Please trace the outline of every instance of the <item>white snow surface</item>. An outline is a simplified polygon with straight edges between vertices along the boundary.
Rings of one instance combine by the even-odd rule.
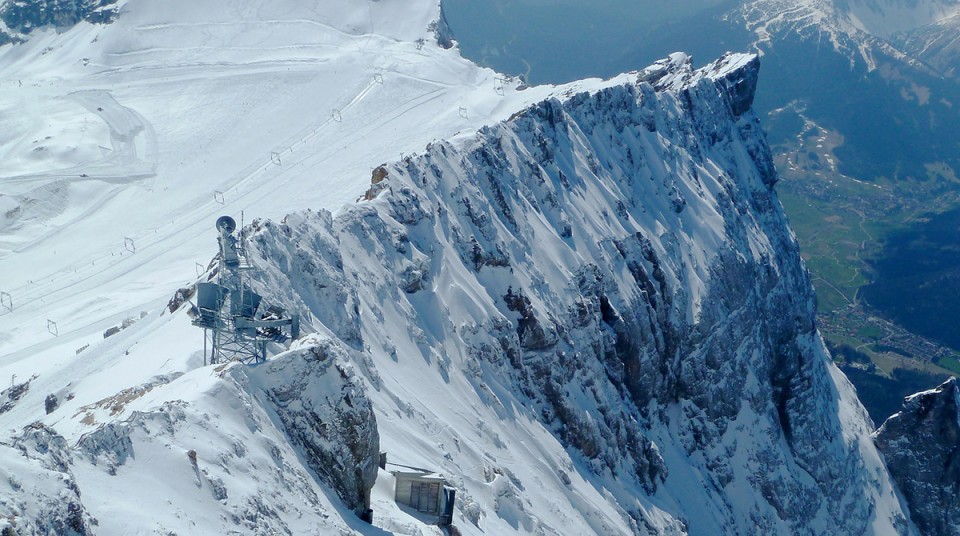
[[[784,450],[764,480],[844,500],[836,509],[817,494],[809,530],[829,534],[834,513],[874,504],[863,530],[873,535],[910,531],[909,521],[869,437],[870,425],[849,383],[830,363],[815,331],[797,342],[810,366],[812,400],[831,400],[811,427],[834,434],[823,441],[834,478],[851,477],[851,484],[817,481],[803,453],[793,454],[771,426],[766,401],[728,401],[740,409],[704,453],[684,423],[704,410],[685,400],[653,408],[644,433],[668,470],[653,492],[570,446],[543,417],[536,396],[522,396],[512,378],[496,376],[507,364],[478,362],[466,353],[488,322],[515,317],[490,293],[516,281],[531,290],[532,308],[544,312],[585,259],[612,255],[612,239],[643,231],[678,298],[670,320],[693,327],[700,322],[716,263],[732,241],[721,205],[734,172],[742,169],[750,188],[763,189],[750,138],[717,160],[686,146],[681,95],[700,95],[752,64],[752,56],[738,54],[696,73],[681,53],[637,73],[555,87],[524,87],[437,45],[433,29],[441,11],[433,0],[298,0],[208,2],[127,0],[116,23],[37,30],[25,44],[0,48],[0,292],[0,381],[27,386],[0,418],[0,492],[0,525],[42,517],[81,500],[91,534],[439,534],[438,530],[391,501],[389,473],[381,472],[372,496],[374,526],[361,523],[309,469],[268,408],[260,384],[241,365],[203,366],[202,337],[183,309],[171,314],[164,306],[177,288],[193,285],[215,251],[213,221],[222,214],[269,219],[323,235],[336,226],[362,228],[391,210],[381,198],[359,204],[375,167],[392,162],[386,187],[401,189],[409,171],[433,162],[452,177],[469,168],[437,151],[470,152],[490,139],[489,126],[546,99],[563,103],[600,94],[655,102],[653,83],[669,105],[653,121],[665,132],[637,134],[608,155],[594,153],[596,140],[617,131],[608,125],[588,134],[572,131],[569,167],[588,180],[568,200],[577,222],[592,222],[564,241],[560,217],[547,211],[524,213],[523,232],[543,242],[499,242],[505,228],[499,219],[478,237],[486,248],[502,243],[511,257],[526,260],[515,275],[502,267],[464,268],[453,229],[421,227],[422,239],[446,249],[416,259],[430,265],[427,289],[393,302],[369,277],[383,276],[381,247],[359,232],[336,235],[357,287],[326,313],[318,307],[307,324],[316,340],[343,339],[362,375],[389,461],[440,470],[459,489],[455,524],[465,534],[719,534],[775,519],[775,501],[757,494],[758,457],[772,444]],[[592,171],[627,148],[649,158],[649,183],[621,192],[629,178]],[[764,232],[774,215],[748,221],[737,259],[765,266],[776,249]],[[600,420],[597,401],[617,394],[586,382],[565,394],[585,421]],[[37,421],[63,439],[63,445],[38,453],[23,428]],[[476,199],[479,189],[437,177],[437,200]],[[609,210],[629,194],[643,200],[620,219]],[[763,393],[765,380],[750,370],[742,389]],[[305,306],[299,289],[276,287],[271,290]],[[519,147],[530,133],[519,129],[503,135]],[[721,451],[727,459],[721,488],[714,465]],[[735,345],[737,360],[749,360],[756,347]],[[728,132],[755,129],[748,116]],[[106,340],[102,332],[123,322],[126,328]],[[56,396],[60,406],[46,415],[47,395]],[[717,139],[726,140],[728,123],[718,123]],[[518,167],[525,153],[518,150],[507,166]],[[751,204],[737,200],[737,210],[750,214]],[[264,267],[279,282],[283,270]],[[535,204],[536,188],[523,192]]]
[[[0,352],[8,356],[3,366],[54,345],[79,343],[83,332],[97,330],[154,305],[209,260],[209,224],[221,213],[278,218],[298,208],[336,209],[359,198],[374,166],[424,148],[428,141],[466,135],[477,126],[494,122],[550,93],[551,87],[515,92],[516,84],[459,58],[456,51],[438,48],[428,27],[439,15],[433,2],[351,2],[331,0],[308,6],[300,2],[231,2],[226,4],[126,2],[118,22],[104,27],[82,23],[66,33],[48,29],[35,32],[27,44],[0,48],[4,74],[0,84],[0,113],[6,126],[0,137],[0,208],[0,272],[14,308],[0,313]],[[51,340],[46,320],[56,321],[59,337]]]

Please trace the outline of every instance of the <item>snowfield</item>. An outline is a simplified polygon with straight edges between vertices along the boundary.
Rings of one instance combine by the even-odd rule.
[[[871,425],[850,384],[832,365],[814,324],[813,290],[773,189],[777,174],[751,104],[760,65],[753,55],[729,54],[699,70],[680,52],[638,72],[563,86],[528,87],[465,61],[447,41],[439,7],[434,0],[162,2],[127,0],[114,24],[38,29],[25,44],[0,47],[0,275],[0,430],[0,525],[29,534],[443,534],[429,519],[392,501],[393,476],[369,463],[383,449],[392,463],[440,471],[458,491],[454,523],[462,534],[913,534],[916,530],[870,437]],[[217,216],[244,218],[257,291],[302,317],[307,335],[260,366],[204,365],[202,332],[190,324],[189,306],[167,306],[175,291],[211,277]],[[372,526],[358,518],[371,485]]]
[[[50,29],[37,31],[26,45],[3,47],[0,111],[9,122],[0,139],[3,216],[0,238],[3,286],[16,306],[3,312],[0,351],[18,356],[37,353],[34,345],[48,343],[47,318],[57,323],[60,343],[105,324],[95,310],[108,302],[115,321],[149,306],[196,273],[195,262],[206,264],[211,255],[209,230],[217,215],[254,209],[252,216],[278,218],[301,207],[335,209],[361,196],[373,167],[421,149],[432,139],[450,138],[499,119],[545,94],[544,90],[516,93],[516,83],[499,81],[493,72],[479,69],[438,46],[429,24],[437,18],[436,6],[428,3],[415,9],[397,2],[371,3],[360,10],[348,2],[329,2],[308,10],[295,1],[265,5],[237,3],[227,10],[186,2],[161,6],[134,2],[124,4],[122,20],[104,27],[84,23],[63,34]]]

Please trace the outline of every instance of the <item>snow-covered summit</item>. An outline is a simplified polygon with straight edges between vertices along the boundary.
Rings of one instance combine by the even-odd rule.
[[[848,382],[831,365],[813,324],[813,299],[809,281],[772,190],[776,177],[756,118],[749,109],[759,65],[754,56],[729,55],[699,70],[678,54],[640,72],[577,91],[569,90],[514,114],[509,121],[481,130],[474,139],[431,144],[425,154],[383,166],[363,202],[336,215],[298,212],[281,223],[257,222],[250,251],[264,269],[259,289],[282,289],[284,305],[301,313],[307,325],[364,352],[384,448],[460,477],[461,530],[579,533],[662,533],[727,534],[763,526],[765,531],[864,534],[911,533],[911,525],[869,436],[870,425]],[[490,464],[483,474],[508,474],[509,481],[490,480],[474,469]],[[570,509],[594,512],[588,525]]]
[[[674,53],[668,58],[661,60],[646,68],[641,72],[639,80],[650,83],[658,90],[669,89],[676,91],[684,91],[696,85],[702,79],[715,83],[729,101],[735,117],[743,114],[751,108],[755,96],[759,70],[759,59],[756,54],[729,53],[700,69],[692,70],[692,58],[685,53]]]
[[[0,396],[0,428],[16,431],[0,443],[0,456],[17,462],[0,467],[0,503],[14,515],[0,521],[25,530],[86,533],[440,533],[421,516],[393,502],[389,475],[370,464],[380,448],[395,463],[437,471],[458,491],[454,523],[463,534],[728,534],[732,533],[911,534],[914,527],[869,436],[870,424],[847,380],[831,365],[814,323],[813,290],[775,194],[776,171],[752,105],[760,62],[752,55],[731,54],[697,70],[682,53],[639,72],[562,86],[528,88],[471,64],[434,42],[440,10],[433,2],[327,0],[307,8],[298,1],[160,4],[130,0],[110,27],[82,23],[67,32],[39,31],[24,45],[0,49],[5,74],[0,102],[12,126],[0,141],[4,165],[0,268],[10,278],[0,319],[0,377],[13,377]],[[173,292],[208,277],[216,215],[245,211],[252,280],[266,299],[301,314],[308,339],[260,367],[203,364],[201,336]],[[370,501],[374,526],[356,517]]]

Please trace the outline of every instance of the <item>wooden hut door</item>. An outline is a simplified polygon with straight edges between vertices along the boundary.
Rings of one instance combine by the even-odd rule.
[[[438,513],[440,485],[439,483],[411,482],[411,492],[410,505],[415,508],[420,512],[434,514]]]

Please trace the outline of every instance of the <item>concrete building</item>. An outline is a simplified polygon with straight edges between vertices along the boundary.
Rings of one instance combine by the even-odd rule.
[[[437,473],[415,470],[391,471],[395,479],[395,499],[397,503],[403,504],[415,509],[419,512],[430,515],[437,515],[439,526],[445,526],[451,524],[455,500],[456,490],[446,484],[444,477]]]

